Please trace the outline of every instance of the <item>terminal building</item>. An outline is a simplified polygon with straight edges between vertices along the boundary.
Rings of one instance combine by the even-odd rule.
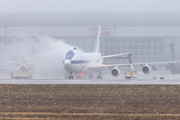
[[[155,62],[167,62],[172,61],[171,55],[170,48],[169,44],[173,42],[174,46],[174,52],[175,60],[180,60],[180,19],[180,14],[176,13],[122,13],[36,13],[18,14],[12,13],[14,14],[0,14],[0,68],[13,67],[15,66],[9,65],[6,66],[2,61],[7,61],[3,58],[7,58],[12,54],[9,54],[7,49],[2,46],[15,38],[20,38],[23,42],[24,38],[37,35],[46,36],[62,40],[70,45],[74,45],[78,46],[86,52],[92,52],[96,41],[96,36],[98,28],[98,24],[102,26],[100,42],[100,50],[103,55],[117,54],[126,52],[130,52],[134,55],[132,60],[134,63]],[[107,59],[104,64],[127,63],[127,60],[115,59]],[[157,70],[165,70],[165,67],[159,66],[158,65]],[[140,66],[136,68],[140,70]]]

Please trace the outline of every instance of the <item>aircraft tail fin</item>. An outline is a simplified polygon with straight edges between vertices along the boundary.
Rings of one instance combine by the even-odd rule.
[[[100,39],[101,29],[101,25],[99,25],[99,27],[97,37],[96,45],[94,51],[94,52],[98,53],[100,50]]]
[[[174,48],[174,41],[169,44],[170,46],[171,58],[172,61],[175,61]]]

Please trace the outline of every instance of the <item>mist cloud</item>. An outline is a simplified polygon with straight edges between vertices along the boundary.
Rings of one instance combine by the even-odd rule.
[[[27,62],[27,65],[30,69],[32,71],[35,73],[41,74],[40,78],[41,77],[45,77],[43,76],[47,74],[51,75],[51,77],[55,77],[57,75],[63,75],[65,72],[63,66],[63,61],[64,57],[68,50],[72,50],[73,48],[73,46],[71,46],[59,39],[52,38],[47,36],[31,36],[27,37],[23,37],[9,38],[8,39],[6,43],[4,43],[3,48],[8,55],[6,55],[3,59],[4,61],[21,62]]]

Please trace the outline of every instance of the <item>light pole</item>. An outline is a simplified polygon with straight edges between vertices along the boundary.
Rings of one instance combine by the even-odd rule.
[[[6,28],[7,30],[7,26],[5,25],[5,37],[7,37],[7,33],[6,32],[7,32]]]

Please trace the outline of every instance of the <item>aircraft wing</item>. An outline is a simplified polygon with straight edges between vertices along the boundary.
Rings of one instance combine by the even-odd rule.
[[[117,57],[118,58],[122,58],[119,56],[126,55],[131,55],[132,56],[130,52],[127,53],[117,54],[105,56],[100,57],[103,58],[101,59],[112,58]]]
[[[115,67],[125,66],[129,66],[131,64],[116,64],[106,65],[103,64],[99,65],[89,65],[88,67],[93,69],[94,68],[102,68]]]
[[[35,63],[29,62],[31,63],[24,61],[26,62],[22,62],[12,61],[0,61],[6,63],[19,64],[24,64],[37,65],[47,65],[48,66],[50,64],[39,63]]]
[[[98,64],[100,65],[89,65],[90,68],[106,68],[110,67],[108,68],[115,67],[127,66],[131,66],[131,64],[113,64],[108,65],[102,64]],[[145,65],[158,64],[164,64],[175,63],[177,62],[152,62],[148,63],[134,63],[132,64],[133,66],[136,65]]]
[[[0,62],[7,63],[13,63],[22,64],[23,62],[10,61],[2,61]]]
[[[27,67],[27,65],[35,65],[42,66],[40,67],[44,69],[45,68],[46,69],[51,66],[53,66],[49,64],[37,63],[32,63],[24,62],[10,61],[2,61],[2,62],[10,64],[19,64],[19,67],[15,69],[19,69],[22,65],[23,66]]]
[[[145,65],[158,64],[164,64],[175,63],[177,62],[151,62],[147,63],[134,63],[131,65]]]

